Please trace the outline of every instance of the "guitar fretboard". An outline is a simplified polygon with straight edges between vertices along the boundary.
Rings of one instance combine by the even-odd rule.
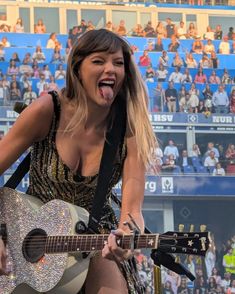
[[[48,236],[46,241],[45,248],[45,253],[55,253],[76,252],[88,252],[98,250],[102,250],[104,246],[107,242],[109,234],[105,235],[83,235],[61,236]],[[135,244],[135,248],[157,248],[158,242],[158,234],[144,234],[136,237]],[[117,244],[124,249],[132,249],[134,240],[133,235],[125,235],[117,239]]]

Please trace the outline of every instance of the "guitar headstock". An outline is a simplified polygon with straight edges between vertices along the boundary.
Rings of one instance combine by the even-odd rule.
[[[171,253],[176,253],[205,256],[207,250],[208,250],[210,242],[209,237],[209,233],[207,232],[173,232],[169,231],[159,236],[159,247],[158,247],[160,251]]]

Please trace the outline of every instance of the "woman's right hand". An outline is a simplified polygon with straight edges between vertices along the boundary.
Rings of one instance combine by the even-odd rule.
[[[7,274],[6,269],[6,258],[7,256],[6,252],[6,248],[0,236],[0,275],[5,275]]]

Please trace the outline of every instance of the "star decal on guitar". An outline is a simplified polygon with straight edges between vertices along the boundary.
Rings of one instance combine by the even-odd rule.
[[[152,240],[151,238],[148,242],[148,244],[152,246],[154,242],[153,238]]]
[[[188,241],[188,246],[193,247],[191,246],[195,243],[191,240]]]

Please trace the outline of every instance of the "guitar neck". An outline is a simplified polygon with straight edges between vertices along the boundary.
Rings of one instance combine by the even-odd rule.
[[[89,235],[81,234],[83,235],[61,236],[48,236],[46,241],[45,248],[45,253],[60,253],[83,252],[87,252],[99,250],[102,250],[108,239],[109,234],[97,235]],[[135,245],[135,249],[148,248],[152,249],[157,248],[158,244],[158,240],[159,234],[146,234],[136,236]],[[124,249],[130,249],[134,241],[133,239],[133,235],[125,235],[117,239],[117,244]]]

